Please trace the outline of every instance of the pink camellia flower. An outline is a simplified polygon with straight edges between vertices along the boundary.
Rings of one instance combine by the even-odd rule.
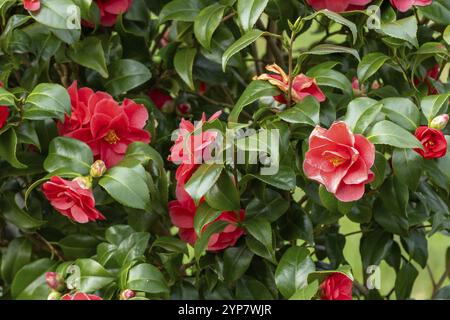
[[[321,294],[321,300],[352,300],[352,280],[347,276],[341,273],[337,272],[327,277],[324,281],[320,286]]]
[[[184,203],[192,200],[192,199],[185,189],[185,185],[189,180],[192,176],[195,171],[199,166],[199,164],[195,164],[183,163],[177,168],[176,175],[176,179],[177,183],[176,188],[176,196],[179,201]]]
[[[308,4],[309,4],[316,10],[327,9],[334,12],[342,12],[346,11],[353,10],[363,9],[365,5],[371,2],[373,0],[307,0]]]
[[[40,9],[40,0],[23,0],[23,5],[26,10],[31,11],[36,11]]]
[[[62,276],[55,272],[46,272],[45,277],[46,282],[49,288],[53,289],[51,290],[59,291],[63,290],[65,287],[64,278],[63,280]]]
[[[442,131],[425,126],[421,126],[416,129],[415,135],[418,140],[423,144],[424,150],[420,149],[413,149],[418,153],[425,159],[433,159],[440,158],[445,156],[447,152],[448,143]]]
[[[174,101],[172,97],[166,93],[158,89],[152,88],[148,93],[149,96],[152,101],[157,108],[162,111],[171,109],[173,110],[174,105]]]
[[[99,211],[95,209],[95,200],[92,191],[77,180],[69,181],[57,176],[53,176],[49,181],[43,184],[42,191],[51,204],[58,212],[72,220],[79,223],[85,223],[98,220],[104,220],[105,218]]]
[[[292,84],[292,98],[294,102],[301,102],[305,97],[310,96],[314,96],[320,103],[326,100],[325,96],[317,84],[315,79],[310,78],[303,74],[299,74],[293,79]],[[269,74],[263,74],[253,78],[256,80],[269,81],[273,85],[277,87],[282,91],[284,95],[274,97],[278,102],[283,103],[287,103],[286,96],[289,90],[289,78],[282,68],[275,64],[266,66],[266,70],[270,72]]]
[[[66,294],[60,299],[63,300],[103,300],[102,298],[96,295],[92,294],[88,294],[80,292],[77,292],[73,294]]]
[[[364,194],[365,188],[365,184],[371,183],[376,175],[370,170],[374,163],[375,157],[375,146],[363,136],[358,134],[353,134],[345,122],[340,121],[335,123],[327,130],[318,126],[314,129],[309,138],[309,149],[305,156],[303,167],[305,173],[308,178],[316,181],[324,185],[328,192],[333,193],[339,201],[348,202],[359,200]]]
[[[0,129],[2,129],[6,123],[9,116],[9,108],[5,106],[0,106]]]
[[[177,132],[176,140],[170,151],[169,161],[179,164],[181,163],[188,164],[201,164],[203,160],[209,160],[203,158],[206,156],[205,151],[215,142],[218,135],[216,131],[210,130],[203,131],[202,128],[206,122],[211,122],[220,117],[222,111],[218,111],[207,120],[204,113],[201,120],[194,125],[190,120],[181,119],[179,129]]]
[[[58,127],[60,135],[67,136],[87,143],[90,147],[96,160],[103,160],[108,168],[113,166],[123,159],[129,144],[136,142],[150,143],[150,133],[143,129],[148,119],[148,110],[142,105],[126,98],[120,106],[109,94],[102,92],[94,92],[87,88],[76,89],[76,82],[68,90],[72,103],[72,115],[63,123],[58,123]]]
[[[197,208],[192,200],[183,202],[177,200],[169,202],[169,214],[173,224],[179,228],[179,235],[182,240],[192,245],[194,245],[198,237],[194,229],[194,219]],[[243,209],[241,209],[239,215],[239,219],[234,211],[225,211],[216,219],[212,222],[219,221],[225,221],[229,223],[222,232],[213,234],[209,240],[208,245],[208,251],[219,251],[234,245],[237,241],[245,232],[245,230],[237,226],[237,223],[243,221],[245,218],[245,213]],[[208,226],[209,224],[204,227],[203,232]]]
[[[432,0],[391,0],[391,4],[401,12],[405,12],[412,8],[414,6],[427,6],[432,4]]]

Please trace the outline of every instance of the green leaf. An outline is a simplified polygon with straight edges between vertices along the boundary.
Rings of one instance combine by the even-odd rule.
[[[224,167],[220,164],[202,164],[195,172],[186,184],[185,187],[186,191],[192,198],[197,205],[200,201],[200,200],[213,186],[219,178],[222,171]]]
[[[409,131],[413,131],[417,128],[420,123],[420,113],[416,105],[410,100],[406,98],[393,97],[384,99],[380,102],[383,104],[383,111],[386,115],[388,119],[394,122]]]
[[[345,94],[351,95],[352,91],[352,84],[345,75],[337,71],[330,69],[326,69],[315,69],[312,71],[307,72],[307,76],[315,78],[319,86],[326,86],[336,88],[342,90]]]
[[[358,33],[358,31],[356,25],[351,21],[345,18],[341,15],[337,13],[331,11],[327,9],[325,9],[317,12],[317,14],[322,14],[326,16],[331,20],[335,22],[345,26],[349,28],[352,34],[353,40],[353,44],[355,44],[357,39]]]
[[[208,247],[208,244],[209,240],[213,234],[219,233],[223,231],[225,227],[229,225],[229,222],[221,220],[212,223],[202,232],[195,243],[194,248],[196,261],[197,260],[198,262],[201,256],[205,251]]]
[[[241,278],[237,281],[236,292],[236,299],[241,300],[272,300],[273,296],[267,287],[259,281],[249,277],[245,276]]]
[[[83,40],[78,42],[77,42],[71,46],[67,53],[68,57],[78,64],[96,71],[99,72],[102,77],[106,78],[109,76],[106,64],[104,52],[100,39],[96,37],[88,37]]]
[[[118,246],[115,258],[118,264],[122,266],[138,258],[142,257],[147,249],[150,237],[150,235],[146,232],[136,232],[131,234],[127,237],[122,240]]]
[[[188,255],[188,251],[187,247],[186,242],[183,241],[179,239],[167,236],[163,237],[159,237],[152,243],[152,247],[159,247],[172,252],[184,253],[184,254]]]
[[[416,152],[410,149],[395,149],[392,156],[392,165],[395,175],[402,181],[408,185],[411,190],[416,190],[420,180],[422,174],[424,169],[423,166],[424,160],[422,156]]]
[[[50,290],[45,281],[45,273],[53,270],[55,266],[55,262],[49,259],[44,258],[35,261],[22,267],[16,274],[11,286],[11,294],[14,299],[23,300],[46,300]]]
[[[163,23],[170,20],[178,21],[193,22],[198,15],[200,11],[200,2],[196,0],[175,0],[171,1],[164,6],[159,15],[160,23]]]
[[[277,114],[281,119],[289,123],[300,124],[307,124],[314,127],[320,123],[320,103],[312,96],[307,96],[303,101],[298,103],[293,107],[289,109]]]
[[[19,161],[16,154],[17,152],[17,137],[16,132],[12,129],[10,129],[0,135],[0,159],[4,159],[14,167],[14,168],[23,169],[27,168],[27,166]]]
[[[263,182],[280,189],[287,191],[293,190],[296,186],[296,176],[295,171],[291,167],[284,165],[280,165],[276,174],[270,175],[246,174],[239,183],[243,184],[247,183],[251,179],[255,178]]]
[[[99,244],[99,240],[91,235],[83,234],[70,234],[59,241],[59,246],[62,250],[65,258],[70,259],[85,258],[89,258],[95,254],[97,245]]]
[[[445,30],[443,36],[443,38],[446,43],[450,45],[450,25],[448,25]]]
[[[222,212],[223,211],[217,210],[219,209],[211,208],[207,203],[203,203],[197,208],[196,213],[194,219],[194,229],[197,234],[201,234],[202,231],[205,226],[217,219]]]
[[[377,31],[381,33],[397,39],[400,39],[406,41],[416,47],[418,47],[417,32],[418,28],[416,19],[414,15],[400,20],[381,24],[381,28]]]
[[[365,270],[371,265],[379,265],[382,260],[387,256],[393,243],[392,235],[380,229],[372,231],[363,234],[360,243],[360,247],[359,247],[364,269]]]
[[[448,105],[448,101],[450,97],[450,92],[444,94],[436,95],[432,95],[424,97],[421,101],[421,107],[422,111],[427,119],[429,123],[437,116],[443,113],[447,112]]]
[[[134,142],[128,146],[125,156],[125,159],[132,158],[136,159],[143,164],[147,164],[150,160],[154,161],[159,168],[164,168],[164,162],[160,154],[154,148],[149,145],[142,142]]]
[[[90,259],[77,259],[75,264],[79,269],[79,279],[76,279],[77,284],[77,288],[79,291],[88,293],[90,292],[94,292],[103,288],[104,288],[115,280],[115,277],[110,273],[104,267],[94,260]]]
[[[237,9],[238,19],[241,26],[244,31],[245,32],[249,31],[254,25],[264,11],[269,1],[267,0],[238,0],[237,5]]]
[[[31,244],[28,239],[21,237],[14,239],[10,242],[6,251],[2,257],[1,264],[1,276],[3,280],[7,283],[11,283],[15,275],[22,267],[30,262],[32,253],[32,249]]]
[[[61,170],[77,172],[83,175],[87,175],[93,162],[93,156],[90,147],[85,143],[78,140],[66,137],[57,137],[50,142],[48,155],[44,163],[44,167],[47,172],[53,172],[57,170]]]
[[[151,73],[149,69],[143,64],[135,60],[127,59],[123,59],[113,62],[109,67],[109,78],[105,80],[104,85],[108,91],[114,96],[122,94],[139,86],[151,79]]]
[[[4,88],[2,87],[0,87],[0,105],[7,106],[14,106],[15,104],[15,96]]]
[[[25,211],[18,206],[12,193],[5,193],[1,196],[0,209],[0,214],[9,222],[16,226],[20,229],[24,231],[32,231],[37,229],[46,223],[46,222],[35,218],[31,216]]]
[[[384,181],[386,177],[386,173],[387,163],[386,157],[381,153],[377,151],[374,164],[371,169],[375,174],[375,178],[373,182],[371,184],[372,189],[377,189],[381,186]]]
[[[236,123],[238,122],[240,114],[245,107],[256,101],[262,97],[269,96],[275,96],[279,94],[279,90],[269,83],[270,82],[257,80],[251,82],[246,88],[239,99],[236,104],[233,108],[228,119],[229,122]]]
[[[411,258],[418,263],[419,263],[422,268],[425,268],[427,263],[428,257],[428,242],[425,233],[419,229],[415,229],[410,231],[408,237],[402,237],[402,244],[405,249],[408,253]]]
[[[41,83],[34,88],[25,101],[23,118],[33,120],[42,120],[50,118],[55,118],[63,121],[65,114],[71,114],[71,104],[70,97],[66,89],[59,84]]]
[[[319,283],[317,280],[310,283],[305,287],[298,290],[288,299],[290,300],[312,300],[312,299],[317,293],[319,289]]]
[[[417,7],[422,14],[427,18],[439,24],[444,25],[450,25],[450,4],[445,0],[434,0],[430,5],[422,7]]]
[[[169,294],[170,290],[162,273],[157,268],[150,264],[145,263],[139,264],[133,267],[129,270],[127,283],[126,287],[131,290],[145,292],[153,294]]]
[[[264,32],[260,30],[254,29],[252,29],[246,33],[240,38],[231,45],[224,53],[222,57],[222,68],[224,72],[225,72],[228,62],[231,58],[233,56],[254,42],[264,34]]]
[[[195,86],[193,80],[192,72],[195,59],[198,51],[194,48],[185,48],[177,51],[175,55],[174,61],[174,65],[175,69],[183,81],[188,85],[191,90],[195,91]]]
[[[408,131],[390,121],[385,120],[377,123],[369,130],[368,137],[369,141],[375,144],[384,144],[393,146],[399,148],[416,148],[423,149],[423,147],[419,140]]]
[[[408,261],[400,270],[397,275],[395,283],[395,288],[396,298],[400,300],[404,300],[409,298],[411,294],[414,283],[419,273],[415,267]]]
[[[194,24],[194,32],[195,36],[201,45],[205,48],[209,50],[211,49],[211,39],[214,33],[219,26],[221,22],[226,6],[219,3],[215,3],[201,10],[199,14],[195,19]]]
[[[362,60],[358,66],[357,73],[359,80],[363,83],[365,82],[381,68],[390,57],[378,52],[374,52],[368,54],[364,56]]]
[[[361,60],[358,51],[355,49],[341,46],[332,44],[320,44],[307,51],[301,53],[300,56],[307,55],[328,55],[337,53],[338,54],[342,54],[344,53],[353,55],[359,62]]]
[[[124,167],[117,166],[107,171],[107,172],[99,181],[99,185],[103,187],[107,191],[110,196],[123,205],[132,208],[145,210],[150,208],[150,201],[149,190],[144,178],[133,169]],[[138,167],[143,169],[140,164]]]
[[[276,269],[275,278],[276,286],[285,298],[290,298],[300,289],[304,288],[307,284],[307,278],[309,273],[315,271],[315,267],[314,264],[309,256],[309,252],[306,248],[296,247],[290,247],[283,255]]]
[[[272,228],[271,224],[266,220],[262,218],[257,218],[255,219],[246,220],[244,223],[245,228],[250,235],[257,241],[264,246],[265,250],[270,258],[271,261],[276,261],[274,246],[273,248]]]
[[[229,284],[234,282],[240,279],[245,273],[249,267],[254,255],[253,253],[244,246],[229,248],[225,250],[223,260],[224,260],[223,271],[224,280]]]
[[[270,191],[265,195],[260,198],[255,198],[250,201],[245,209],[246,219],[254,218],[258,217],[266,219],[270,222],[274,222],[284,214],[285,214],[289,207],[289,203],[285,201],[279,193]]]
[[[73,2],[69,0],[40,0],[41,7],[40,10],[29,12],[32,17],[37,21],[42,24],[52,28],[59,29],[73,29],[77,30],[81,29],[81,19],[79,7],[75,6]]]
[[[347,107],[347,112],[343,120],[348,124],[350,128],[354,133],[363,134],[366,130],[373,122],[378,116],[382,109],[383,105],[377,101],[370,98],[363,97],[352,100]]]
[[[223,172],[217,181],[212,187],[205,195],[205,199],[209,206],[216,209],[223,211],[231,211],[240,209],[240,197],[236,185],[233,180],[228,174]]]

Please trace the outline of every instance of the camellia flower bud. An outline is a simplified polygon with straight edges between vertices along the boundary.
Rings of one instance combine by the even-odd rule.
[[[128,300],[135,297],[136,295],[136,294],[133,290],[127,289],[123,291],[122,291],[120,295],[120,300]]]
[[[55,272],[47,272],[45,275],[45,279],[48,286],[50,288],[55,291],[59,291],[64,290],[65,286],[64,280],[61,275]]]
[[[103,176],[107,169],[105,164],[104,161],[100,160],[96,160],[91,166],[90,172],[90,176],[94,178],[99,178]]]
[[[47,300],[60,300],[61,298],[61,293],[53,290],[54,291],[51,291],[47,298]]]
[[[430,127],[434,129],[441,130],[443,130],[447,125],[449,121],[449,116],[448,114],[444,114],[436,117],[431,121]]]
[[[91,189],[92,187],[92,179],[89,175],[88,177],[78,177],[72,180],[73,181],[78,183],[81,188],[86,189]]]
[[[182,116],[186,115],[191,113],[192,109],[191,105],[188,103],[182,103],[178,105],[177,106],[177,113]]]

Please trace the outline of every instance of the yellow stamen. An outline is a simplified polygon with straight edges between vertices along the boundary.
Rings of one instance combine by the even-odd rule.
[[[104,140],[108,142],[110,144],[115,144],[120,141],[120,138],[119,138],[114,130],[109,130],[107,134],[104,138]]]

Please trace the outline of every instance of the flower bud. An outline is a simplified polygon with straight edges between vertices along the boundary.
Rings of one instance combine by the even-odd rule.
[[[99,178],[103,176],[107,169],[105,164],[104,161],[100,160],[96,160],[91,166],[90,172],[90,176],[94,178]]]
[[[61,293],[58,292],[53,290],[54,291],[51,291],[47,298],[47,300],[60,300],[61,298]]]
[[[178,105],[177,106],[177,113],[182,116],[187,115],[191,113],[192,109],[191,105],[188,103],[182,103]]]
[[[86,189],[91,189],[92,187],[92,179],[89,175],[88,177],[78,177],[72,180],[73,181],[77,182],[81,188]]]
[[[61,291],[65,289],[65,285],[64,280],[62,277],[62,276],[55,272],[47,272],[45,275],[45,279],[48,286],[50,288],[54,291]]]
[[[128,300],[135,297],[136,295],[137,294],[133,291],[129,289],[125,289],[127,290],[122,291],[120,295],[120,300]]]
[[[431,121],[430,127],[434,129],[441,130],[443,130],[447,125],[449,121],[449,116],[448,114],[444,114],[436,117]]]

